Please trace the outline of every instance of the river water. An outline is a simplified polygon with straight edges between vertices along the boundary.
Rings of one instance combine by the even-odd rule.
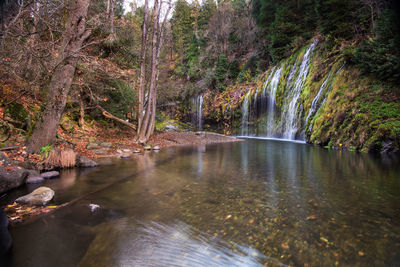
[[[247,140],[242,142],[209,145],[205,146],[169,148],[157,153],[151,152],[124,160],[108,160],[103,166],[93,169],[77,169],[64,171],[59,179],[50,180],[44,184],[56,190],[54,204],[59,204],[79,198],[74,204],[60,209],[31,223],[16,226],[11,229],[14,245],[12,253],[2,266],[97,266],[329,266],[400,266],[400,163],[398,158],[375,156],[342,151],[332,151],[303,144],[270,140]],[[19,193],[31,191],[34,187],[27,187],[8,195],[8,202]]]

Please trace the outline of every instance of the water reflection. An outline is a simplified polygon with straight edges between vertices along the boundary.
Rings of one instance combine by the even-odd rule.
[[[168,149],[157,153],[147,153],[135,156],[131,159],[117,161],[112,165],[100,167],[87,174],[72,171],[51,182],[56,190],[57,201],[61,202],[83,196],[76,205],[59,211],[39,222],[13,229],[14,253],[10,266],[21,266],[30,260],[24,251],[33,251],[39,255],[45,255],[48,251],[43,245],[49,247],[58,246],[60,238],[50,238],[62,231],[79,233],[71,236],[59,235],[68,239],[61,254],[71,260],[64,264],[54,260],[58,257],[40,257],[44,264],[31,266],[96,266],[197,266],[255,265],[259,264],[276,265],[281,264],[319,266],[348,265],[395,265],[400,263],[400,166],[398,158],[386,158],[340,151],[331,151],[302,144],[270,141],[251,140],[238,143]],[[91,202],[101,206],[101,212],[91,213],[88,207]],[[40,238],[34,233],[43,233]],[[81,245],[75,246],[81,240]]]

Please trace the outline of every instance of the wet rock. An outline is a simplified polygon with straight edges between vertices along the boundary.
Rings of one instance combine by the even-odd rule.
[[[165,126],[165,131],[168,132],[175,132],[179,131],[179,128],[174,125],[171,125],[169,124]]]
[[[153,150],[160,150],[160,147],[159,146],[155,146],[154,145]]]
[[[120,149],[118,149],[115,151],[119,154],[122,154],[124,152]]]
[[[143,147],[145,148],[143,149],[147,150],[151,150],[152,149],[150,145],[147,145]]]
[[[23,168],[16,166],[10,166],[3,168],[5,167],[0,166],[0,194],[20,186],[24,184],[28,176],[28,172]]]
[[[48,172],[44,172],[40,174],[41,177],[45,179],[50,179],[58,176],[61,174],[57,171],[50,171]]]
[[[124,154],[120,156],[120,158],[125,159],[126,158],[130,158],[130,155],[128,154]]]
[[[10,249],[12,245],[12,241],[8,228],[9,223],[8,218],[6,214],[2,208],[0,208],[0,256],[6,254]]]
[[[97,149],[93,151],[95,154],[99,155],[103,155],[108,154],[108,150],[103,148],[104,149]]]
[[[51,189],[47,187],[39,187],[29,194],[16,199],[15,201],[19,203],[27,204],[32,205],[46,205],[54,196],[54,191]]]
[[[66,115],[64,116],[63,116],[60,122],[60,125],[62,129],[70,133],[72,133],[74,130],[74,124],[72,120]]]
[[[93,203],[89,204],[88,203],[89,209],[90,207],[91,212],[95,212],[99,210],[100,208],[100,206],[96,204],[91,204]]]
[[[88,158],[83,156],[79,156],[78,159],[77,166],[80,167],[97,167],[98,165],[99,164],[94,161]]]
[[[129,149],[123,149],[122,151],[125,153],[131,153],[131,150]]]
[[[89,142],[86,147],[86,149],[91,150],[99,148],[99,145],[97,143]]]
[[[135,150],[134,149],[133,153],[137,154],[142,152],[139,150]]]
[[[44,182],[44,178],[39,175],[35,176],[33,176],[29,175],[26,181],[27,184],[31,184],[40,183]]]

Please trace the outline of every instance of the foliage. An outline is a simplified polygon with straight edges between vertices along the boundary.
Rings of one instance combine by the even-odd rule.
[[[396,83],[400,83],[400,23],[393,10],[386,10],[381,15],[377,21],[376,28],[374,29],[375,37],[363,42],[363,43],[356,51],[354,57],[354,61],[359,68],[363,70],[364,73],[371,74],[384,81],[390,81]]]
[[[40,148],[41,153],[44,155],[44,159],[45,157],[46,159],[53,150],[53,146],[51,145],[47,145]]]

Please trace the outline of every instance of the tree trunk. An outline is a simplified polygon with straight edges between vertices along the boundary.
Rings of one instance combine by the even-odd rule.
[[[81,91],[79,97],[79,108],[80,106],[79,115],[80,115],[79,118],[79,125],[82,127],[80,128],[84,128],[85,123],[84,116],[85,115],[84,104],[83,91]]]
[[[71,85],[78,59],[78,54],[83,42],[89,35],[91,31],[86,31],[86,19],[88,7],[90,0],[70,0],[69,15],[66,22],[66,28],[63,34],[63,38],[59,53],[59,61],[55,68],[49,85],[47,98],[44,109],[41,116],[37,122],[33,132],[27,143],[27,153],[34,153],[39,151],[41,147],[53,143],[56,136],[57,130],[61,116],[64,110],[67,98]]]
[[[137,142],[139,138],[139,132],[141,131],[143,118],[143,112],[144,102],[146,83],[146,61],[147,39],[147,24],[148,4],[148,0],[145,0],[144,9],[144,14],[142,32],[142,38],[141,57],[141,61],[140,82],[140,86],[138,96],[138,111],[137,116],[138,120],[137,127],[137,134],[135,138]]]
[[[151,116],[153,116],[152,111],[156,108],[152,106],[156,103],[154,99],[156,97],[155,92],[156,69],[157,53],[157,47],[159,22],[159,18],[160,8],[158,0],[155,0],[154,5],[152,17],[153,19],[153,25],[152,48],[151,71],[150,85],[149,87],[148,102],[144,119],[142,127],[138,133],[139,135],[138,141],[142,143],[147,142],[148,138],[148,134],[150,126]]]

